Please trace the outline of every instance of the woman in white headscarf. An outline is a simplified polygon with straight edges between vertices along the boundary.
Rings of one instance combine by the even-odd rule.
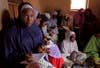
[[[65,31],[65,38],[62,43],[61,48],[62,53],[64,60],[64,61],[70,63],[68,62],[73,63],[71,62],[72,60],[75,64],[75,62],[80,62],[78,63],[83,62],[84,62],[86,58],[86,55],[83,53],[79,51],[78,52],[78,48],[77,43],[75,39],[76,37],[75,32],[71,31],[67,31],[66,33]],[[71,61],[67,61],[69,60],[65,57],[69,57]]]
[[[69,31],[65,33],[65,39],[63,40],[61,48],[62,52],[66,54],[66,56],[70,56],[70,54],[74,51],[78,52],[77,41],[76,43],[75,37],[76,37],[74,32],[73,31]]]

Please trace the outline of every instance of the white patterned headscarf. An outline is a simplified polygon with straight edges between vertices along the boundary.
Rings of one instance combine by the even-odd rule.
[[[23,11],[25,9],[32,9],[33,11],[33,7],[30,5],[26,4],[24,5],[23,5],[20,11]]]
[[[23,5],[20,11],[21,12],[25,9],[29,9],[33,10],[34,14],[34,19],[36,19],[38,14],[38,11],[30,5],[28,4],[24,4],[26,5]]]

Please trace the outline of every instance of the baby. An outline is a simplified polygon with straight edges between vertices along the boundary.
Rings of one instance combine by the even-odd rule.
[[[57,45],[52,42],[50,39],[50,38],[47,38],[47,37],[45,38],[45,43],[47,44],[44,47],[40,47],[40,51],[45,52],[49,55],[47,56],[48,61],[51,63],[55,68],[61,68],[63,63],[63,59],[62,59],[60,51]],[[41,50],[41,49],[43,49]],[[42,50],[43,50],[43,51]]]

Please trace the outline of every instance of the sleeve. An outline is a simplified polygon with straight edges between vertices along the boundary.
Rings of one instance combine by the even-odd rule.
[[[62,42],[61,45],[61,53],[64,53],[65,52],[64,47],[64,42]]]
[[[76,40],[74,43],[74,51],[78,52],[78,48]]]
[[[64,43],[64,40],[61,45],[61,49],[62,53],[66,55],[66,56],[70,56],[70,51],[69,53],[70,47],[69,49],[68,44]]]

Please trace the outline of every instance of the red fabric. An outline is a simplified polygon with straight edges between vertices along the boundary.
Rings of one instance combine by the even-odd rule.
[[[48,56],[49,61],[54,67],[58,68],[62,68],[62,66],[64,62],[63,58],[54,58],[50,56]]]

